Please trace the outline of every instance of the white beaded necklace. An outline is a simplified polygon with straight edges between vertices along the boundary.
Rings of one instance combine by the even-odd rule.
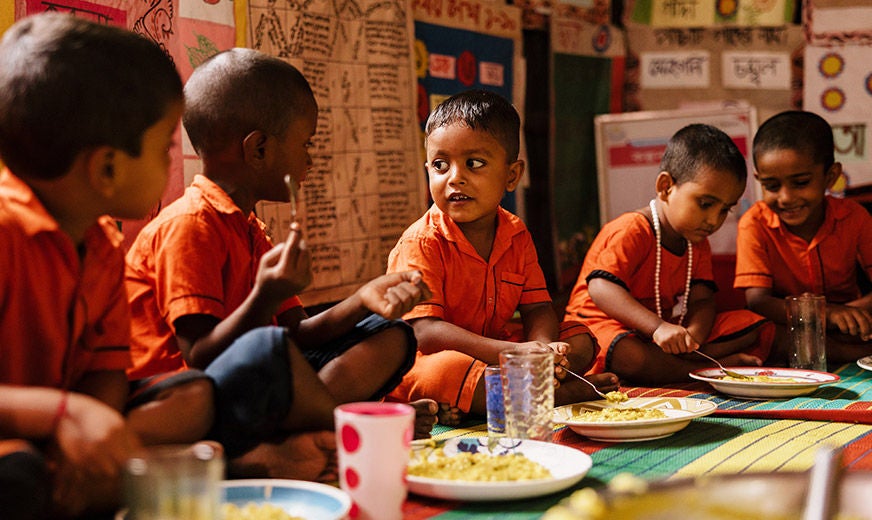
[[[649,203],[652,215],[652,220],[655,232],[657,243],[655,258],[655,298],[657,314],[662,320],[662,308],[660,296],[660,281],[662,249],[662,239],[659,218],[654,198]],[[692,273],[693,248],[691,243],[688,239],[687,246],[688,259],[684,298],[682,299],[681,310],[678,325],[682,325],[684,319],[687,313],[687,302],[689,295]]]

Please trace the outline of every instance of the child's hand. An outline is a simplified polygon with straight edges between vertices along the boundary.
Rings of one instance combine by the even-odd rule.
[[[68,394],[66,408],[58,421],[54,437],[63,458],[73,467],[83,474],[101,477],[117,477],[127,459],[141,446],[138,437],[127,425],[122,415],[107,405],[87,395],[72,392]]]
[[[839,329],[841,333],[859,337],[865,341],[872,339],[872,314],[864,308],[843,305],[831,304],[828,303],[826,307],[826,318],[828,323]]]
[[[664,321],[652,334],[652,339],[665,353],[674,354],[687,353],[698,349],[699,345],[685,328],[678,325],[672,324]]]
[[[432,297],[432,293],[423,280],[420,272],[416,270],[383,275],[371,281],[362,287],[358,292],[362,305],[371,311],[387,319],[397,319],[401,317],[419,303]]]
[[[136,435],[127,425],[120,413],[93,397],[69,392],[65,409],[59,419],[54,433],[56,456],[53,461],[53,501],[58,509],[71,516],[78,516],[95,497],[91,491],[115,489],[119,481],[123,466],[141,445]]]
[[[310,284],[312,279],[311,264],[311,256],[300,231],[299,224],[295,222],[291,226],[291,230],[285,242],[275,246],[261,258],[255,284],[268,296],[277,302],[298,294]]]
[[[563,368],[571,369],[570,363],[566,356],[569,352],[570,348],[570,344],[563,342],[551,342],[546,345],[554,352],[555,378],[559,381],[561,381],[568,375]]]

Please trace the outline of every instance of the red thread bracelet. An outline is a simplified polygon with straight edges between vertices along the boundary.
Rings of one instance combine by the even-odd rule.
[[[63,391],[62,395],[54,416],[52,420],[51,430],[51,434],[54,435],[58,428],[62,419],[66,412],[69,395],[68,391]]]

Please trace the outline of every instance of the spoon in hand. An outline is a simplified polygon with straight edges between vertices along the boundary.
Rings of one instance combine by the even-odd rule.
[[[719,361],[712,357],[704,353],[699,350],[695,350],[696,353],[708,359],[713,362],[719,367],[722,372],[728,376],[738,379],[746,379],[744,380],[752,379],[748,376],[744,375],[737,372],[726,369]]]

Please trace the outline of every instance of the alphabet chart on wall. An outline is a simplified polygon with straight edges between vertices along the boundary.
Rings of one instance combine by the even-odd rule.
[[[318,127],[310,150],[315,165],[302,186],[297,214],[312,254],[314,282],[302,296],[306,305],[337,301],[351,294],[357,287],[385,271],[387,255],[404,229],[426,210],[426,179],[422,173],[412,58],[413,25],[406,1],[346,0],[250,0],[248,15],[248,46],[284,59],[298,67],[311,84],[319,106]],[[261,203],[257,209],[274,241],[285,239],[291,213],[287,203]]]

